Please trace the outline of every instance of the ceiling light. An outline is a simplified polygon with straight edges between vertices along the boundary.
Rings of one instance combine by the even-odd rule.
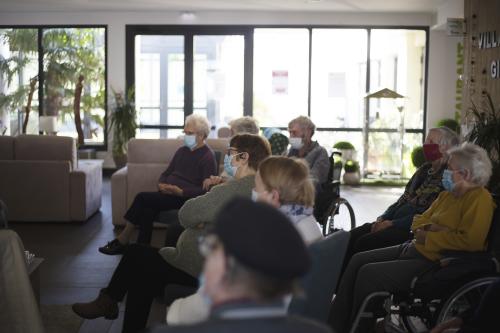
[[[196,17],[195,13],[191,11],[183,11],[185,12],[181,12],[181,19],[188,21],[190,20],[194,20]]]

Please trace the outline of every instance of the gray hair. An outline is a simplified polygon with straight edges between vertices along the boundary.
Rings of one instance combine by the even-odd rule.
[[[210,124],[207,118],[201,115],[196,114],[192,114],[188,116],[187,116],[185,120],[185,124],[192,123],[196,129],[196,133],[199,134],[203,134],[205,138],[207,138],[210,132]]]
[[[252,117],[248,116],[244,116],[230,121],[228,125],[229,125],[233,133],[232,132],[233,135],[240,134],[248,133],[249,134],[259,134],[259,127],[257,121]]]
[[[440,135],[440,140],[439,144],[442,145],[446,146],[447,148],[451,148],[459,145],[460,143],[460,139],[457,133],[454,131],[446,127],[438,127],[434,128],[430,128],[429,132],[434,131],[438,132]]]
[[[469,171],[471,175],[471,182],[480,186],[486,186],[492,174],[492,164],[486,150],[475,144],[466,142],[461,145],[462,146],[452,148],[447,152],[460,169],[464,169]]]
[[[290,121],[288,125],[289,128],[294,125],[298,125],[301,129],[305,130],[309,129],[311,131],[311,135],[314,134],[316,127],[309,117],[304,116],[300,116]]]

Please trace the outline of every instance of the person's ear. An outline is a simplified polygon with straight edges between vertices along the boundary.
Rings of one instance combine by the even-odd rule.
[[[280,195],[279,193],[276,189],[272,189],[270,192],[272,200],[277,203],[280,203]]]

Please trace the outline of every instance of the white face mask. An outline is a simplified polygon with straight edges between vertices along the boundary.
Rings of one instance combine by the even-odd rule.
[[[254,190],[256,189],[252,189],[252,193],[251,197],[252,201],[257,202],[258,200],[259,195],[257,191]]]
[[[303,139],[299,137],[291,137],[289,140],[290,144],[293,149],[300,149],[304,146]]]

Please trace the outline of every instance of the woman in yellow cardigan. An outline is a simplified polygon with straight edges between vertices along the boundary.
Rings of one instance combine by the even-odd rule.
[[[485,249],[487,234],[489,230],[495,205],[491,195],[484,187],[488,182],[491,175],[491,163],[485,150],[471,143],[466,143],[461,146],[448,151],[449,156],[448,167],[443,174],[442,180],[445,191],[440,194],[427,211],[414,217],[412,228],[414,235],[413,241],[400,245],[358,253],[351,259],[343,276],[331,308],[329,321],[335,332],[348,332],[363,300],[371,293],[381,291],[396,293],[407,291],[414,276],[432,265],[441,258],[441,250],[480,251]]]

